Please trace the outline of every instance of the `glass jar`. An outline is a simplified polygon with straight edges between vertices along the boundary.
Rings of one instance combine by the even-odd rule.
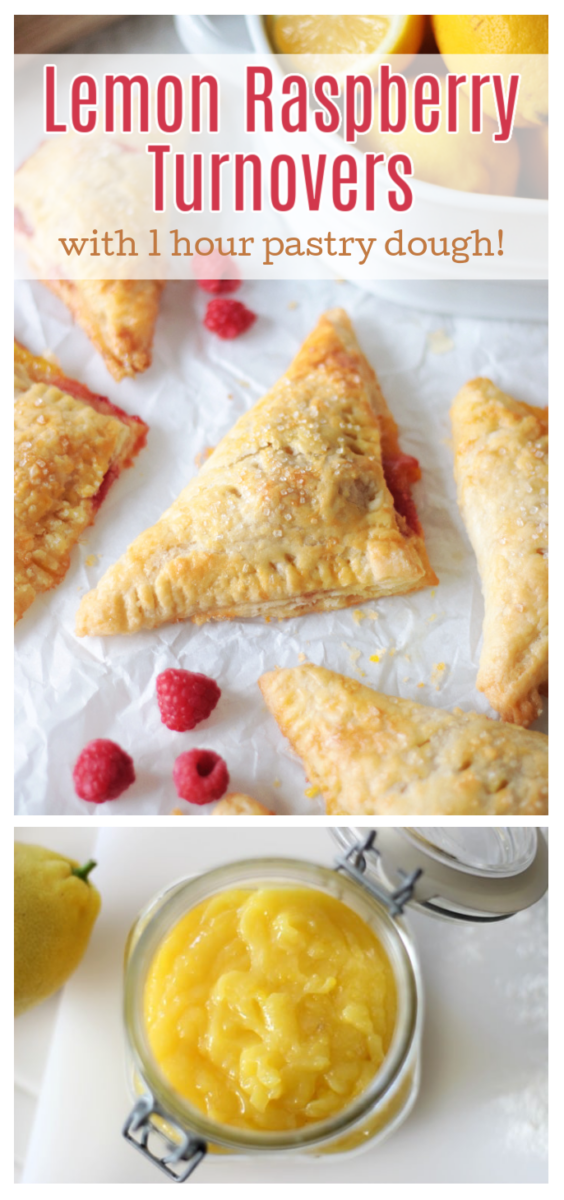
[[[315,1155],[352,1153],[387,1136],[407,1117],[418,1091],[423,1003],[419,966],[412,935],[403,911],[407,902],[434,915],[460,920],[500,920],[537,899],[546,891],[547,861],[545,844],[534,829],[521,830],[493,830],[483,846],[472,836],[464,846],[464,830],[382,830],[336,829],[332,831],[342,850],[333,868],[293,859],[263,858],[235,862],[179,882],[157,895],[139,916],[127,940],[125,980],[125,1019],[131,1089],[136,1101],[123,1129],[124,1137],[174,1181],[185,1181],[207,1152],[226,1154]],[[377,935],[393,969],[397,994],[397,1014],[392,1040],[383,1063],[364,1092],[337,1115],[296,1130],[280,1132],[245,1130],[217,1123],[178,1094],[167,1081],[151,1052],[144,1017],[144,994],[148,971],[162,941],[187,912],[223,890],[299,886],[330,894],[355,911]]]

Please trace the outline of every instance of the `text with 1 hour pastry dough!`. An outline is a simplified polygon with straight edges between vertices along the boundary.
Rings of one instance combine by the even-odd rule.
[[[76,627],[78,635],[129,633],[184,619],[196,622],[263,616],[288,617],[335,609],[386,596],[411,592],[438,582],[428,560],[423,534],[411,494],[411,483],[421,475],[417,461],[401,453],[396,426],[373,371],[359,347],[347,314],[339,308],[324,315],[283,377],[266,396],[238,420],[178,498],[153,527],[143,532],[79,605]]]

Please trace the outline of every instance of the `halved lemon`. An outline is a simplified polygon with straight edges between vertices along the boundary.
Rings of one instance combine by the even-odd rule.
[[[364,73],[369,73],[385,56],[396,54],[411,56],[418,52],[424,35],[426,18],[422,15],[402,16],[397,15],[371,16],[282,15],[266,17],[266,30],[275,51],[282,54],[319,56],[319,67],[328,66],[321,61],[325,55],[346,55],[361,59],[359,66]],[[311,60],[310,67],[318,64]],[[355,65],[349,62],[348,69]]]

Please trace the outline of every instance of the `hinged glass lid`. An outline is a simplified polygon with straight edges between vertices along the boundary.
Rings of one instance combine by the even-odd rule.
[[[532,864],[537,852],[537,830],[533,828],[512,827],[444,828],[430,827],[403,829],[403,836],[419,843],[433,857],[444,864],[455,867],[463,871],[488,877],[501,877],[519,874]]]
[[[389,898],[384,901],[393,912],[401,911],[404,903],[426,912],[458,920],[490,921],[502,919],[530,906],[543,896],[548,886],[548,859],[547,844],[540,830],[533,828],[473,827],[455,828],[379,828],[374,831],[352,827],[333,829],[332,834],[345,852],[337,866],[359,878],[359,869],[370,890]],[[355,846],[364,847],[362,854],[354,853]],[[372,831],[374,835],[371,845],[366,845]],[[397,896],[402,897],[402,904],[397,905]]]

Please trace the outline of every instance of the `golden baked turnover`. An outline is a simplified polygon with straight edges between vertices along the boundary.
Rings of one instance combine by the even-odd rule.
[[[15,371],[15,621],[19,620],[38,594],[59,585],[68,569],[72,549],[87,526],[91,524],[107,491],[122,469],[131,465],[146,441],[147,426],[140,418],[128,415],[105,398],[91,393],[84,385],[65,377],[56,365],[33,355],[16,342],[14,351]]]
[[[308,664],[294,668],[274,670],[262,676],[258,683],[268,706],[291,745],[302,760],[309,781],[322,792],[329,815],[500,815],[546,815],[548,808],[548,741],[547,736],[471,712],[447,711],[388,696],[327,669]]]
[[[77,634],[114,634],[156,628],[166,622],[293,616],[339,608],[390,595],[413,591],[438,582],[427,557],[423,534],[411,495],[411,482],[421,474],[416,460],[401,454],[396,427],[374,373],[360,349],[346,313],[338,309],[324,315],[285,374],[266,396],[236,422],[182,493],[154,526],[143,532],[79,605]]]
[[[504,720],[527,726],[542,712],[542,695],[548,683],[548,410],[517,401],[486,379],[477,378],[460,389],[451,410],[459,506],[477,559],[485,605],[482,647],[477,685]]]
[[[104,258],[90,254],[90,246],[72,259],[73,277],[69,277],[69,260],[59,243],[62,234],[66,243],[80,230],[87,233],[122,227],[138,236],[146,230],[145,197],[150,194],[150,158],[135,145],[112,138],[72,133],[45,141],[15,174],[15,230],[17,241],[25,248],[29,261],[40,280],[63,301],[102,356],[107,367],[116,380],[145,371],[151,365],[153,336],[163,281],[150,279],[96,278]],[[113,257],[110,262],[126,272],[129,259]]]

